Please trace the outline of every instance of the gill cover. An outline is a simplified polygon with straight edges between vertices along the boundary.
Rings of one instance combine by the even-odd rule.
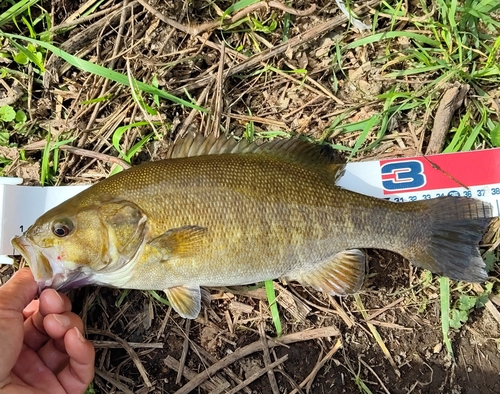
[[[146,242],[147,224],[147,217],[137,205],[129,201],[123,200],[113,200],[102,205],[99,210],[99,217],[106,230],[107,241],[103,246],[104,250],[102,252],[105,257],[101,267],[96,266],[88,272],[91,277],[91,283],[116,287],[122,287],[126,285],[132,277],[137,258]]]
[[[107,230],[107,238],[108,236],[107,249],[108,263],[116,264],[122,266],[134,258],[138,252],[144,240],[145,236],[147,217],[136,204],[125,200],[116,200],[104,204],[100,207],[99,212],[100,219]]]

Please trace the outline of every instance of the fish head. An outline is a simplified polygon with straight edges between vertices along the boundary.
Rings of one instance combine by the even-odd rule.
[[[72,289],[91,284],[99,284],[117,287],[123,286],[131,275],[131,268],[144,243],[146,230],[147,218],[135,204],[127,201],[110,201],[102,204],[80,207],[64,203],[41,216],[24,234],[13,238],[12,244],[22,255],[28,263],[38,284],[39,292],[48,287],[64,292]]]

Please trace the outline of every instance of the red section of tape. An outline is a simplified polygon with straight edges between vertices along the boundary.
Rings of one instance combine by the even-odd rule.
[[[500,183],[500,148],[485,150],[435,155],[420,157],[393,159],[380,161],[382,182],[384,194],[388,195],[404,192],[421,191],[460,187],[471,187],[483,185]]]

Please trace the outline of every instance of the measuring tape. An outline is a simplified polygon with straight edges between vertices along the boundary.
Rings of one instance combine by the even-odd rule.
[[[500,149],[495,149],[417,157],[353,163],[347,164],[344,175],[338,181],[339,186],[360,193],[397,202],[408,202],[445,196],[461,196],[477,198],[492,204],[494,216],[500,216]],[[24,231],[43,213],[82,191],[89,186],[65,186],[49,187],[21,186],[22,178],[0,178],[0,264],[11,264],[12,260],[8,255],[18,254],[10,245],[10,240]]]
[[[486,150],[384,160],[368,162],[350,163],[346,166],[346,174],[339,180],[338,185],[350,190],[380,198],[384,198],[396,202],[408,202],[434,198],[444,196],[460,196],[478,199],[492,204],[494,216],[500,216],[500,148]]]

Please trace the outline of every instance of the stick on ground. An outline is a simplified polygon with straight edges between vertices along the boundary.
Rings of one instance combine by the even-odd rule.
[[[452,118],[455,112],[462,104],[469,89],[469,85],[465,84],[466,85],[455,86],[449,89],[444,93],[436,113],[433,127],[429,143],[426,151],[426,155],[441,153],[449,130]]]
[[[174,393],[176,394],[188,394],[203,382],[221,369],[248,355],[258,351],[262,351],[263,346],[261,339],[242,348],[238,349],[231,354],[225,357],[218,362],[197,375],[179,390]],[[273,340],[268,341],[269,348],[324,337],[340,336],[340,332],[334,325],[322,328],[316,329],[286,335],[275,341]]]

